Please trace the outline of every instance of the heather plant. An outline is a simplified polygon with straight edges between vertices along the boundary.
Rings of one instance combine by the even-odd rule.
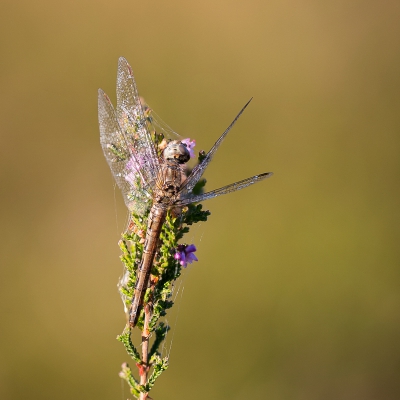
[[[189,232],[190,226],[201,221],[206,221],[211,212],[203,210],[202,204],[190,204],[181,210],[171,209],[168,213],[160,235],[158,251],[151,270],[150,284],[145,294],[143,306],[136,326],[133,328],[127,323],[123,331],[117,338],[124,346],[134,365],[123,363],[120,376],[129,384],[131,394],[140,399],[146,399],[156,380],[168,367],[168,356],[161,357],[160,347],[165,339],[170,327],[163,319],[174,303],[172,299],[173,286],[182,273],[182,269],[198,259],[195,255],[196,248],[194,244],[189,245],[181,242],[185,234]],[[122,235],[119,244],[122,253],[120,258],[124,266],[124,273],[119,283],[119,290],[123,301],[125,313],[129,313],[137,277],[137,273],[142,257],[146,231],[148,213],[142,216],[131,213],[130,222],[126,230]],[[131,341],[132,329],[139,329],[141,333],[140,348]],[[206,181],[202,178],[193,190],[197,195],[202,192]],[[199,154],[199,161],[203,158],[203,153]]]

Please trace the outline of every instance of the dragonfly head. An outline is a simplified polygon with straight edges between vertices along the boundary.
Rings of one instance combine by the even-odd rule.
[[[167,160],[174,160],[178,162],[179,164],[183,164],[190,160],[190,154],[186,144],[178,140],[174,140],[169,142],[164,150],[163,155],[164,159]]]

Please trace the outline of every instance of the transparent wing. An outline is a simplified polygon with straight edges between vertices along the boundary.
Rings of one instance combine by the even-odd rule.
[[[212,159],[212,158],[223,141],[231,129],[244,111],[251,101],[253,99],[250,99],[241,110],[225,131],[215,143],[205,157],[202,162],[194,167],[191,173],[187,179],[184,183],[181,190],[183,194],[190,193],[196,184],[200,179],[204,173],[205,170]]]
[[[151,124],[151,120],[143,111],[141,100],[138,93],[132,70],[125,58],[119,58],[117,78],[117,105],[116,110],[118,121],[128,146],[132,148],[136,158],[136,161],[140,164],[144,180],[149,187],[153,188],[160,168],[160,163],[154,143],[150,134],[154,129]]]
[[[143,98],[141,98],[142,100],[142,105],[143,109],[148,108],[148,117],[153,126],[156,130],[157,132],[161,132],[164,136],[166,138],[168,138],[172,140],[181,140],[184,138],[183,137],[172,129],[169,125],[165,123],[157,113],[152,109],[147,106],[147,104],[143,104]]]
[[[114,177],[119,187],[122,192],[125,203],[130,210],[140,215],[144,213],[150,205],[151,197],[151,191],[140,172],[139,163],[135,157],[130,143],[122,133],[116,117],[114,109],[108,96],[99,88],[98,99],[98,115],[100,131],[100,140],[103,151]]]
[[[267,173],[263,173],[237,182],[223,187],[210,192],[198,195],[186,195],[176,202],[175,204],[179,206],[189,205],[190,203],[199,202],[212,198],[225,194],[240,190],[265,179],[273,175],[272,171]]]

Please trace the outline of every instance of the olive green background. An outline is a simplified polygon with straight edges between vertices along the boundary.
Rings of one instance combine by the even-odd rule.
[[[219,151],[207,174],[209,190],[261,172],[274,171],[273,178],[240,192],[204,203],[212,212],[210,220],[194,230],[187,240],[197,245],[199,262],[185,272],[184,294],[170,320],[173,327],[166,349],[172,342],[170,368],[162,375],[151,394],[154,399],[250,399],[291,400],[338,399],[400,399],[399,183],[400,161],[400,6],[398,1],[240,1],[90,1],[2,1],[0,8],[1,228],[0,311],[0,398],[5,400],[40,399],[128,399],[129,392],[118,376],[121,363],[129,360],[121,344],[114,339],[126,323],[116,285],[122,270],[117,242],[128,216],[99,145],[97,118],[97,88],[102,87],[115,102],[116,59],[124,55],[133,67],[140,93],[165,121],[183,136],[197,139],[197,150],[208,150],[251,95],[255,98]]]

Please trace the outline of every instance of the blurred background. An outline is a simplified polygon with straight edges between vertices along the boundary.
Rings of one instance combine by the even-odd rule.
[[[115,336],[123,331],[125,318],[116,285],[122,271],[117,243],[128,215],[100,148],[97,115],[97,88],[102,87],[115,102],[117,58],[124,55],[133,67],[140,94],[175,131],[197,140],[197,150],[208,150],[250,97],[255,97],[206,172],[210,190],[260,172],[274,171],[273,178],[240,192],[203,203],[212,213],[209,221],[194,229],[187,241],[197,244],[199,261],[185,272],[183,296],[172,319],[170,367],[160,378],[151,394],[154,399],[260,399],[283,400],[346,399],[400,399],[399,183],[400,161],[400,4],[396,1],[281,1],[241,0],[144,2],[124,1],[1,1],[0,127],[1,141],[1,261],[0,398],[6,400],[33,399],[128,399],[128,387],[118,376],[122,362],[130,360]]]

